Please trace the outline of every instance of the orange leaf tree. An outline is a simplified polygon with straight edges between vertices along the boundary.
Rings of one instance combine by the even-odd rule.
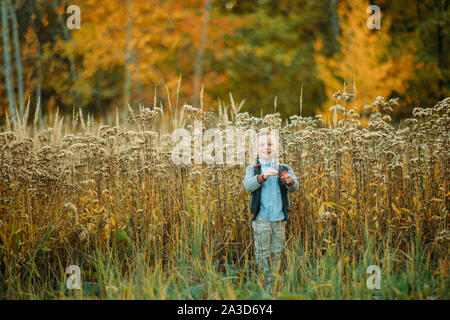
[[[381,16],[381,28],[372,30],[367,27],[367,19],[369,15],[366,11],[369,5],[369,1],[364,0],[344,1],[339,4],[338,15],[340,23],[341,34],[338,38],[341,50],[329,58],[321,54],[316,54],[316,62],[318,69],[318,76],[324,83],[326,89],[325,93],[329,100],[325,105],[325,110],[318,110],[318,114],[322,115],[326,123],[333,122],[333,112],[327,109],[332,103],[331,98],[334,92],[343,88],[343,82],[349,89],[355,83],[356,95],[353,101],[356,107],[356,111],[361,112],[364,104],[371,104],[379,95],[388,98],[392,93],[401,94],[406,90],[408,85],[407,80],[413,76],[416,65],[413,58],[413,48],[405,48],[405,54],[395,58],[390,55],[389,48],[391,41],[388,33],[390,21],[388,16]],[[322,43],[318,40],[315,45],[317,51],[322,50]],[[361,120],[361,125],[365,126],[368,121],[367,117]]]

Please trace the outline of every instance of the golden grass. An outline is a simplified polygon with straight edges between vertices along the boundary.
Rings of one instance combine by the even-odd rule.
[[[85,121],[80,110],[66,126],[56,113],[48,129],[27,126],[27,120],[12,124],[7,116],[7,128],[0,135],[0,296],[4,298],[87,298],[258,298],[254,275],[252,236],[247,194],[242,184],[244,167],[237,165],[174,165],[170,159],[173,142],[163,130],[167,116],[156,106],[129,113],[128,122],[116,120],[115,126]],[[448,247],[450,232],[448,224],[449,192],[449,98],[428,109],[415,108],[414,117],[393,128],[387,115],[395,101],[379,99],[364,110],[372,113],[367,128],[358,127],[359,115],[349,109],[348,99],[338,95],[334,99],[345,102],[343,107],[334,107],[341,113],[332,124],[325,124],[320,117],[306,118],[294,115],[284,125],[277,113],[258,118],[239,112],[233,101],[230,110],[221,105],[219,116],[201,109],[186,108],[184,116],[172,118],[172,128],[201,118],[205,129],[212,127],[245,129],[269,127],[279,129],[282,146],[280,160],[292,167],[300,182],[300,189],[291,196],[292,209],[288,226],[284,273],[274,297],[281,298],[373,298],[374,293],[365,287],[365,268],[372,263],[382,268],[383,286],[378,296],[382,298],[448,299]],[[72,264],[81,266],[84,292],[72,294],[65,289],[65,268]],[[95,284],[97,289],[88,292],[89,284]]]

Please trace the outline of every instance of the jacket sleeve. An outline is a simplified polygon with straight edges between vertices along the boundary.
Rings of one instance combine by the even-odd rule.
[[[298,190],[299,184],[298,180],[293,171],[291,167],[289,166],[287,166],[288,170],[288,173],[292,178],[294,182],[292,186],[287,186],[289,185],[285,184],[288,191],[291,192]]]
[[[243,184],[246,190],[253,192],[254,191],[261,187],[262,184],[258,181],[258,175],[254,175],[254,169],[252,165],[248,165],[250,166],[247,166],[245,175],[243,180]]]

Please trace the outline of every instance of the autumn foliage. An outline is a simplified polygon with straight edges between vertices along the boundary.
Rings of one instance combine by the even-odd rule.
[[[401,99],[393,115],[395,122],[410,114],[413,106],[424,105],[430,106],[449,95],[448,43],[444,41],[449,29],[445,14],[448,4],[444,0],[403,2],[378,1],[381,11],[381,29],[370,30],[366,27],[368,0],[276,1],[272,0],[256,1],[241,0],[219,1],[203,0],[171,1],[155,0],[145,1],[129,0],[95,1],[91,0],[65,1],[2,0],[2,45],[0,49],[3,67],[0,84],[0,116],[15,98],[18,109],[30,99],[32,106],[41,105],[40,120],[58,109],[67,115],[81,107],[99,120],[114,113],[116,107],[122,110],[129,105],[153,105],[155,93],[165,105],[172,104],[168,97],[176,91],[183,103],[198,104],[203,85],[203,100],[207,108],[227,99],[230,91],[240,100],[246,100],[244,110],[258,114],[272,110],[275,105],[284,118],[298,111],[300,95],[303,115],[322,114],[328,122],[330,116],[325,110],[335,102],[327,99],[345,83],[347,89],[352,91],[356,88],[356,107],[360,110],[378,96]],[[68,30],[66,23],[70,16],[65,9],[74,3],[81,9],[81,29]],[[362,124],[368,123],[363,115]]]

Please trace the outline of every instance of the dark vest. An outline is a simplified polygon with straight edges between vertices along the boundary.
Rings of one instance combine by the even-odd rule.
[[[283,211],[285,215],[285,219],[288,221],[288,214],[290,210],[290,204],[288,192],[286,186],[283,181],[281,177],[283,172],[287,172],[288,168],[284,165],[279,164],[279,167],[277,180],[279,185],[281,194]],[[255,220],[258,214],[260,209],[261,191],[261,187],[251,193],[250,198],[250,210],[253,216],[252,220]],[[262,170],[261,169],[261,165],[257,157],[257,162],[254,166],[254,174],[257,175],[261,174]]]

